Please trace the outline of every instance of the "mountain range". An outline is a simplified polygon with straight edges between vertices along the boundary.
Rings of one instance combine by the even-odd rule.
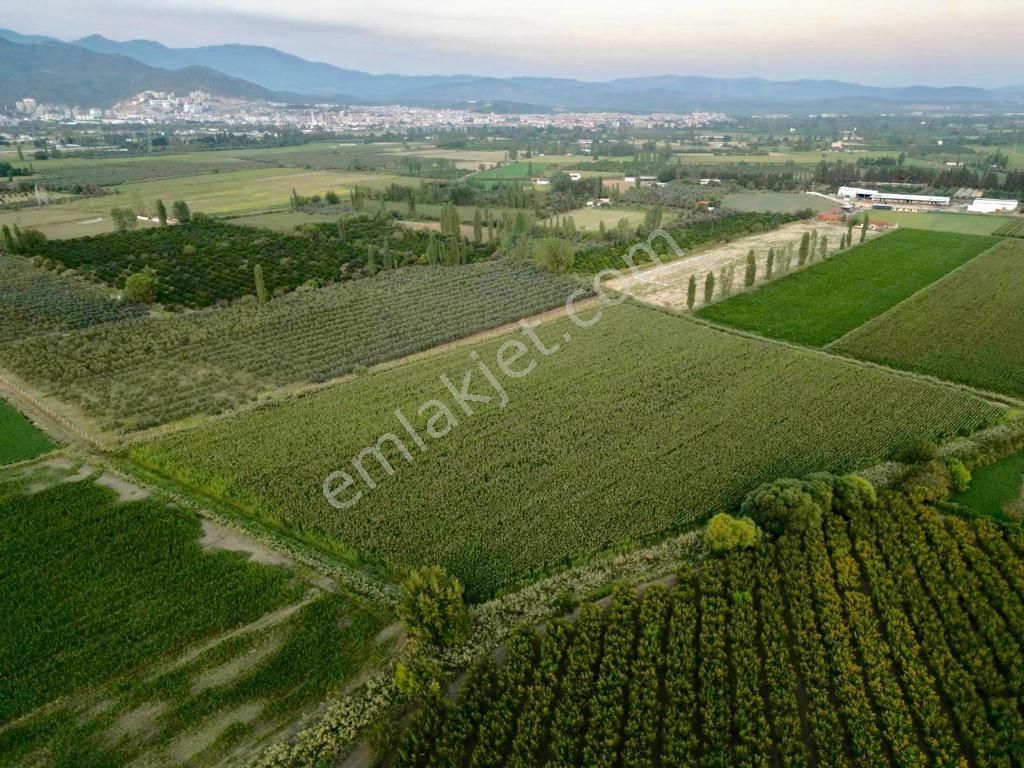
[[[725,111],[749,111],[793,107],[848,111],[952,105],[994,108],[1000,104],[1024,101],[1024,86],[996,89],[921,86],[889,88],[829,80],[774,81],[758,78],[722,78],[674,75],[625,78],[601,82],[541,77],[494,78],[469,75],[414,76],[391,74],[378,75],[306,60],[270,47],[232,44],[175,49],[149,40],[113,41],[96,34],[66,43],[53,38],[0,30],[0,103],[31,95],[44,101],[104,107],[144,89],[185,91],[199,88],[218,95],[291,102],[372,103],[443,106],[462,106],[479,102],[515,104],[517,108],[636,111],[709,109]]]

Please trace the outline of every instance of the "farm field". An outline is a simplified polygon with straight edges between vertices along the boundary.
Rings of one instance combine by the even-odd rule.
[[[948,232],[983,236],[996,234],[997,230],[1013,219],[1006,216],[987,214],[912,212],[871,210],[866,213],[870,220],[890,223],[902,227],[939,232]]]
[[[636,272],[613,278],[607,285],[614,290],[625,292],[648,303],[676,310],[686,309],[689,279],[693,275],[698,285],[694,306],[698,308],[704,305],[704,282],[708,273],[713,272],[716,278],[714,302],[725,298],[724,287],[729,286],[733,294],[744,289],[745,266],[748,254],[753,249],[757,266],[756,281],[766,280],[769,250],[774,249],[779,260],[789,248],[795,254],[804,233],[812,234],[817,232],[819,237],[827,238],[834,249],[845,231],[836,225],[805,221],[796,221],[762,232],[741,236],[724,243],[715,238],[711,245],[683,258]],[[772,276],[779,277],[781,270],[781,264],[777,262]],[[799,269],[795,255],[790,270]],[[728,271],[733,269],[731,287],[728,279]]]
[[[1019,520],[1024,511],[1024,453],[1017,453],[976,471],[973,476],[968,490],[951,496],[951,502],[967,507],[977,513],[1003,521],[1011,519],[1007,512],[1011,505],[1017,505],[1015,519]]]
[[[818,212],[830,210],[837,207],[833,202],[814,195],[785,192],[742,192],[725,197],[723,201],[724,207],[744,212],[759,211],[776,211],[784,213],[794,213],[808,209]]]
[[[700,314],[707,319],[771,337],[813,346],[822,346],[836,340],[967,262],[999,241],[990,238],[915,230],[899,230],[831,258],[819,264],[702,310]]]
[[[0,466],[32,459],[55,448],[55,444],[18,411],[0,398]]]
[[[138,759],[149,765],[214,765],[239,749],[250,754],[259,743],[306,714],[381,651],[375,639],[385,622],[381,613],[342,591],[327,593],[309,585],[285,557],[272,566],[247,559],[247,552],[216,550],[219,528],[154,500],[119,502],[116,493],[93,478],[69,477],[74,468],[54,465],[0,481],[0,506],[7,535],[3,543],[4,615],[10,621],[0,645],[5,674],[0,719],[0,751],[5,765],[33,764],[45,755],[68,767],[126,765]],[[260,558],[271,557],[257,545],[235,535],[233,546],[248,546]],[[23,488],[41,482],[49,489],[22,496]]]
[[[586,604],[575,622],[549,621],[542,635],[530,628],[513,637],[500,665],[489,655],[472,670],[455,703],[440,695],[429,700],[411,727],[396,763],[404,768],[428,768],[456,763],[464,753],[469,764],[614,766],[769,765],[1011,765],[1024,725],[1014,698],[1022,656],[1019,635],[1024,609],[1016,575],[1024,563],[1006,531],[985,523],[942,517],[931,507],[916,512],[902,496],[864,509],[837,500],[807,533],[791,532],[756,548],[705,561],[698,570],[684,569],[675,587],[650,586],[638,597],[628,588],[615,593],[608,610]]]
[[[29,337],[54,332],[71,330],[144,315],[148,313],[144,307],[120,301],[112,290],[83,280],[66,273],[61,275],[33,265],[29,260],[15,256],[0,257],[0,343],[25,339]]]
[[[132,157],[113,157],[108,159],[64,158],[33,162],[32,167],[50,188],[66,189],[76,186],[112,186],[127,183],[173,178],[192,175],[228,172],[248,168],[250,164],[223,152],[196,152],[190,153]]]
[[[1003,409],[958,391],[821,354],[736,336],[645,307],[605,307],[602,320],[584,331],[565,319],[541,326],[537,332],[551,354],[529,353],[536,366],[527,377],[500,379],[508,404],[500,408],[497,388],[486,385],[477,361],[491,362],[506,338],[376,373],[321,392],[132,447],[132,456],[144,465],[237,506],[246,513],[283,529],[300,528],[343,556],[355,552],[395,569],[438,562],[465,582],[468,595],[477,600],[614,545],[639,542],[693,526],[713,512],[730,508],[760,481],[817,470],[845,471],[881,461],[909,440],[967,432],[1001,417]],[[340,470],[359,476],[352,459],[386,433],[406,433],[396,419],[397,408],[422,431],[425,414],[436,437],[405,460],[397,446],[385,440],[380,450],[394,471],[393,477],[366,454],[374,487],[359,485],[355,508],[336,510],[322,495],[325,477]],[[464,412],[441,380],[442,375],[493,398]]]
[[[381,272],[374,277],[344,282],[316,291],[298,291],[260,306],[245,303],[193,313],[168,315],[115,324],[63,336],[20,341],[0,347],[0,360],[48,392],[78,407],[110,431],[133,431],[197,415],[222,413],[278,388],[315,384],[560,306],[576,286],[570,280],[524,265],[506,261],[489,261],[460,266],[418,266]]]
[[[16,224],[22,229],[33,228],[37,229],[50,239],[61,239],[82,237],[113,232],[115,227],[109,213],[111,207],[115,207],[121,202],[115,197],[108,196],[104,198],[109,206],[100,214],[79,209],[80,199],[68,203],[56,204],[44,207],[34,207],[15,210],[0,210],[0,224],[12,227]],[[145,228],[153,225],[139,221],[139,228]]]
[[[837,342],[832,349],[839,353],[933,376],[1024,399],[1024,314],[1024,242],[1006,240],[962,268]]]
[[[553,224],[558,219],[572,217],[577,230],[592,231],[597,230],[602,221],[608,230],[612,230],[621,219],[626,219],[631,227],[635,228],[644,221],[646,211],[640,210],[619,209],[610,207],[590,208],[586,207],[572,210],[549,219],[545,219],[541,224]]]
[[[1014,237],[1024,238],[1024,217],[1005,218],[1005,222],[993,233],[999,236]]]
[[[531,160],[511,162],[472,174],[470,178],[474,181],[527,181],[532,177],[546,174],[545,162]]]

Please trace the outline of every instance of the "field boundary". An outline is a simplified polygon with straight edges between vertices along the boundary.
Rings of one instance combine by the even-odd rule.
[[[919,296],[924,295],[969,266],[979,259],[1002,245],[1003,239],[976,255],[931,283],[919,289],[912,294],[896,304],[857,327],[821,347],[824,350],[829,350],[860,331],[871,326],[894,312],[905,304],[916,300]],[[842,357],[846,355],[837,355]]]

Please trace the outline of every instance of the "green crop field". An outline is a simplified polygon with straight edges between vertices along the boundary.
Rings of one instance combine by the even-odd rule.
[[[1024,505],[1024,453],[1017,453],[976,471],[967,491],[953,495],[951,501],[969,508],[975,512],[1001,520],[1008,520],[1007,507],[1015,503]],[[1020,506],[1017,515],[1018,520],[1020,515]]]
[[[0,754],[5,765],[45,764],[83,768],[135,764],[211,766],[221,764],[230,752],[308,715],[383,649],[375,639],[388,620],[381,612],[342,590],[325,593],[303,584],[293,566],[267,566],[246,560],[246,554],[201,548],[199,523],[193,516],[152,500],[118,503],[114,492],[88,480],[73,482],[44,468],[24,479],[0,481],[0,512],[6,535],[0,545],[5,631],[0,643],[4,673],[0,687]],[[24,496],[22,490],[41,481],[50,489]]]
[[[199,414],[220,413],[277,387],[324,382],[355,370],[416,352],[561,305],[575,286],[570,280],[525,265],[502,260],[457,266],[417,266],[383,272],[371,278],[349,281],[315,291],[299,291],[262,305],[239,303],[228,307],[108,325],[62,336],[20,341],[0,348],[0,360],[49,392],[74,403],[109,429],[131,431]]]
[[[363,377],[325,391],[132,448],[136,461],[221,498],[272,524],[319,535],[343,555],[354,550],[394,568],[439,562],[462,579],[476,600],[604,548],[689,527],[713,512],[729,508],[760,481],[817,470],[848,470],[880,461],[913,438],[956,434],[999,419],[1002,409],[959,391],[814,352],[736,336],[654,310],[626,305],[605,309],[602,320],[584,331],[566,319],[544,325],[537,333],[552,353],[519,352],[536,364],[526,377],[500,379],[508,407],[500,408],[498,389],[488,384],[477,364],[491,362],[509,337]],[[430,432],[422,450],[413,445],[407,461],[393,442],[384,441],[381,455],[395,473],[390,477],[370,454],[358,455],[387,433],[406,435],[395,409],[422,432],[428,415]],[[355,465],[370,463],[354,507],[337,510],[323,496],[324,479],[338,470],[360,477]],[[448,376],[454,387],[493,398],[464,412],[440,377]]]
[[[767,336],[815,346],[822,346],[839,338],[965,263],[998,242],[991,238],[913,230],[901,230],[861,245],[809,268],[792,274],[752,291],[700,310],[699,316]]]
[[[838,206],[830,201],[814,195],[786,192],[743,192],[730,195],[723,200],[724,207],[745,212],[768,211],[787,213],[795,213],[808,209],[818,212],[834,209]]]
[[[512,162],[474,173],[470,178],[475,181],[528,181],[531,177],[543,175],[545,171],[545,163],[531,161]]]
[[[544,225],[553,224],[558,220],[571,216],[577,230],[592,231],[598,230],[601,222],[605,224],[606,229],[610,231],[614,229],[620,220],[625,219],[632,229],[643,222],[645,217],[645,211],[641,210],[606,207],[596,207],[592,208],[581,208],[572,210],[541,222]]]
[[[842,354],[931,375],[1024,399],[1024,242],[1006,240],[953,274],[841,340],[834,349]]]
[[[55,448],[55,444],[18,411],[0,399],[0,466],[34,458]]]
[[[1003,218],[1002,220],[1004,223],[993,233],[999,236],[1024,238],[1024,217],[1016,217],[1012,218]]]
[[[5,534],[0,544],[4,585],[2,597],[5,630],[0,641],[0,665],[4,670],[0,700],[0,723],[6,723],[54,699],[123,674],[166,653],[183,650],[191,642],[251,621],[301,595],[286,570],[266,568],[231,554],[206,555],[198,544],[199,522],[148,500],[120,505],[112,491],[87,482],[56,485],[43,492],[25,496],[9,485],[0,486],[0,513]]]
[[[542,633],[529,629],[513,637],[500,663],[488,654],[472,669],[455,702],[438,695],[423,707],[406,736],[397,764],[406,768],[431,768],[442,765],[678,766],[931,765],[1009,765],[1024,732],[1024,720],[1010,693],[1018,687],[1024,603],[1018,590],[1023,559],[1006,531],[984,522],[943,519],[933,507],[917,511],[900,498],[863,509],[837,502],[809,532],[788,534],[748,552],[735,552],[684,571],[673,589],[652,585],[639,597],[629,588],[616,592],[607,611],[588,603],[574,622],[550,620]]]

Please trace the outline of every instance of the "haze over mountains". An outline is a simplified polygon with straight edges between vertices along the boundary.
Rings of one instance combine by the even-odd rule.
[[[540,77],[497,78],[468,75],[418,76],[367,73],[312,61],[268,47],[232,44],[173,49],[156,42],[144,40],[117,42],[95,34],[69,43],[0,29],[0,72],[0,101],[9,102],[27,95],[48,101],[106,107],[143,89],[187,91],[198,88],[220,95],[293,102],[396,103],[411,105],[461,106],[473,102],[507,102],[526,107],[629,111],[710,109],[732,111],[790,108],[859,110],[950,105],[994,108],[1003,103],[1024,101],[1024,86],[991,90],[972,87],[876,87],[831,80],[772,81],[759,78],[722,78],[674,75],[625,78],[602,82]]]

